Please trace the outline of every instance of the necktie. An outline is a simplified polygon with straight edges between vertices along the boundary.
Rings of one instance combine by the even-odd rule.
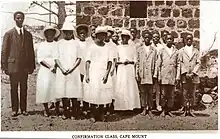
[[[22,29],[20,29],[20,35],[21,43],[23,43],[23,38]]]

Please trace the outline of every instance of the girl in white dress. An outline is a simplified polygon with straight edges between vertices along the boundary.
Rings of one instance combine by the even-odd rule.
[[[87,53],[86,60],[86,76],[85,80],[87,84],[86,83],[85,90],[83,100],[91,104],[91,116],[90,121],[94,122],[98,120],[98,118],[102,121],[104,120],[104,105],[109,104],[112,102],[112,81],[109,77],[110,70],[112,65],[112,58],[110,57],[110,53],[108,47],[105,46],[104,40],[107,34],[106,33],[106,28],[104,27],[97,27],[96,30],[96,38],[95,43],[89,46]],[[97,110],[97,106],[99,106],[98,108]],[[99,115],[100,117],[97,117]]]
[[[111,76],[110,77],[112,81],[113,93],[113,99],[111,105],[107,105],[106,108],[106,115],[110,115],[110,113],[113,113],[114,109],[114,102],[115,98],[114,96],[116,84],[116,67],[117,51],[117,46],[112,40],[112,36],[114,33],[114,29],[110,26],[106,26],[107,33],[107,37],[105,39],[106,46],[108,47],[110,52],[111,56],[113,59],[112,67],[110,73]]]
[[[56,47],[57,43],[53,41],[55,36],[56,38],[59,34],[60,33],[59,30],[51,26],[48,26],[47,28],[46,26],[42,32],[42,37],[46,39],[46,41],[41,43],[38,47],[37,50],[37,59],[40,66],[37,77],[36,99],[36,103],[43,103],[45,109],[44,114],[44,116],[48,117],[50,114],[48,107],[48,102],[53,102],[57,99],[55,99],[54,91],[55,83],[54,85],[55,77],[55,70],[56,72],[55,65],[55,58],[54,51]]]
[[[82,91],[84,91],[84,86],[83,82],[85,75],[85,59],[89,44],[90,46],[92,42],[91,40],[88,40],[89,32],[90,32],[89,30],[89,26],[84,24],[79,24],[76,28],[76,34],[78,39],[77,40],[79,44],[80,48],[81,54],[82,59],[80,65],[80,70],[82,86]],[[83,102],[81,100],[81,104],[83,103],[83,113],[86,117],[87,113],[87,112],[89,108],[89,104],[85,102]]]
[[[119,46],[118,47],[118,58],[117,62],[118,68],[117,72],[116,91],[115,96],[116,94],[115,103],[115,110],[132,110],[135,108],[140,108],[140,103],[138,87],[135,77],[136,73],[135,72],[135,63],[137,62],[136,57],[136,48],[128,44],[128,41],[131,37],[130,32],[127,30],[123,30],[121,34],[122,42],[123,43]]]
[[[57,53],[56,63],[58,67],[57,69],[56,78],[56,98],[62,98],[63,105],[64,111],[63,119],[67,119],[69,115],[70,109],[69,111],[70,105],[69,101],[70,99],[72,104],[71,111],[73,118],[77,118],[79,114],[80,110],[79,101],[78,103],[77,99],[82,99],[82,94],[80,76],[80,71],[79,67],[81,60],[80,49],[79,45],[77,41],[73,39],[73,34],[74,28],[72,24],[67,22],[65,22],[63,26],[62,30],[64,34],[64,39],[63,39],[58,42]]]

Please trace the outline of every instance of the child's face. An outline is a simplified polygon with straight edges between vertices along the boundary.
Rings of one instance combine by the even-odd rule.
[[[155,44],[159,43],[160,38],[159,34],[155,33],[154,35],[153,33],[153,41]]]
[[[105,41],[108,42],[109,42],[112,37],[112,36],[111,32],[107,32],[107,35]]]
[[[174,40],[172,35],[167,35],[166,40],[168,46],[172,46]]]
[[[130,36],[126,35],[121,35],[122,42],[123,44],[127,44],[129,39],[130,39]]]
[[[86,31],[82,29],[82,30],[79,31],[79,34],[80,40],[85,40],[86,36],[87,36],[87,32]]]
[[[144,35],[144,40],[145,44],[149,44],[151,40],[151,35],[147,33]]]
[[[73,31],[71,30],[65,30],[63,31],[64,35],[64,38],[68,40],[72,39],[73,35]]]
[[[163,42],[166,42],[166,37],[168,33],[167,32],[163,32],[162,38]]]
[[[186,45],[191,46],[193,41],[193,36],[191,35],[187,35],[186,38]]]
[[[115,33],[112,37],[113,42],[114,41],[118,41],[119,40],[119,36],[116,34]]]
[[[101,42],[103,42],[105,39],[107,35],[107,33],[101,32],[102,33],[97,33],[96,35],[96,39],[100,41]]]
[[[131,34],[133,38],[136,38],[137,32],[136,30],[132,28],[130,31]]]
[[[96,27],[95,26],[91,26],[91,36],[95,37],[95,31]]]
[[[47,41],[53,41],[54,37],[56,33],[56,31],[52,29],[48,29],[50,30],[46,30],[44,33]]]

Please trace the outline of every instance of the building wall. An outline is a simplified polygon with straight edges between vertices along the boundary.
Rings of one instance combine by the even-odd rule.
[[[199,42],[200,30],[199,32],[200,24],[200,4],[199,0],[184,0],[179,1],[171,0],[168,1],[164,0],[162,1],[147,1],[147,18],[130,18],[130,1],[90,1],[92,2],[86,1],[77,1],[76,6],[76,24],[85,23],[83,24],[109,25],[117,27],[122,27],[126,28],[135,27],[139,30],[139,38],[142,31],[146,29],[155,29],[159,31],[166,30],[170,31],[175,37],[175,42],[181,47],[182,43],[182,39],[188,32],[193,34],[196,44],[199,48]]]

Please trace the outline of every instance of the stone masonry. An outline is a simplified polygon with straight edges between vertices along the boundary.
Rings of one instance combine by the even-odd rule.
[[[177,0],[150,1],[146,1],[147,5],[147,9],[146,18],[130,18],[130,1],[77,1],[76,6],[76,24],[82,24],[80,23],[91,25],[91,24],[100,25],[110,25],[114,27],[122,27],[124,28],[137,27],[139,34],[138,36],[140,37],[143,30],[150,29],[154,29],[160,31],[167,30],[173,34],[175,38],[175,41],[178,47],[182,47],[182,39],[188,32],[194,35],[196,45],[197,45],[199,49],[200,23],[200,0],[181,0],[177,1]]]

